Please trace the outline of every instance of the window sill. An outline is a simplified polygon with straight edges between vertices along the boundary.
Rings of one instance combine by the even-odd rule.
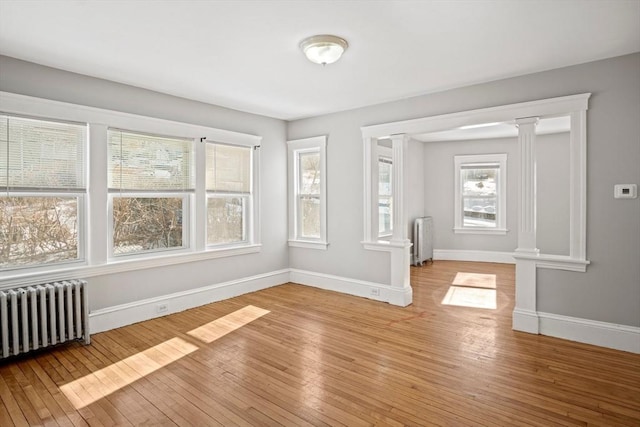
[[[553,269],[580,272],[586,272],[587,267],[590,263],[589,260],[574,258],[567,256],[542,254],[536,255],[532,255],[515,252],[512,256],[517,260],[528,260],[535,261],[538,268]]]
[[[89,265],[52,269],[46,272],[33,272],[23,271],[0,278],[0,289],[6,289],[18,286],[29,286],[47,282],[71,279],[80,279],[104,275],[187,263],[218,258],[248,254],[261,252],[261,244],[243,246],[220,249],[211,249],[200,252],[155,256],[151,258],[120,261],[112,261],[107,264],[97,265]]]
[[[453,230],[455,234],[468,234],[489,235],[506,235],[509,230],[502,228],[454,228]]]
[[[327,250],[328,244],[327,242],[315,241],[293,240],[288,240],[288,247],[295,247],[311,249],[323,250]]]
[[[365,241],[361,242],[364,248],[364,249],[378,251],[390,252],[394,249],[410,247],[413,245],[409,240],[399,242],[393,241],[377,240],[379,241]]]

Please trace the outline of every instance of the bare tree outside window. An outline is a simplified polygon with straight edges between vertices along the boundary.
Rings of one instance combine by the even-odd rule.
[[[108,134],[108,149],[109,161],[108,174],[109,190],[112,194],[113,227],[112,232],[113,255],[128,255],[162,250],[183,248],[188,245],[182,219],[188,216],[189,193],[193,192],[194,182],[193,155],[193,140],[142,134],[114,129],[109,129]]]
[[[316,151],[311,152],[301,152],[298,154],[299,164],[299,188],[298,201],[299,205],[298,212],[300,213],[299,224],[300,237],[307,238],[320,238],[321,231],[320,226],[320,154]]]
[[[113,206],[114,229],[113,236],[113,251],[115,255],[173,248],[179,248],[183,246],[182,230],[183,198],[143,197],[114,197]]]
[[[0,197],[0,268],[44,264],[78,259],[78,202],[76,197]]]
[[[213,245],[237,242],[245,240],[243,219],[244,215],[244,202],[243,198],[237,197],[212,197],[208,198],[207,209],[207,243]]]

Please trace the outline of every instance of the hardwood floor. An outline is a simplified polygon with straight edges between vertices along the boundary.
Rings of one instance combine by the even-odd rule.
[[[414,303],[407,309],[294,284],[288,284],[92,336],[90,347],[75,343],[0,364],[0,425],[195,425],[199,426],[268,425],[424,426],[431,425],[640,426],[640,355],[511,331],[515,271],[511,265],[438,261],[434,264],[412,269]],[[449,289],[458,272],[495,275],[495,290],[490,276],[475,276],[475,284],[486,290]],[[452,304],[496,306],[492,309],[442,304],[443,299]]]

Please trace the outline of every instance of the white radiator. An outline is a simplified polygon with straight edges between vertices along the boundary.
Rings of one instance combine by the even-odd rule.
[[[86,345],[90,343],[88,312],[87,283],[82,280],[69,280],[0,291],[0,359],[24,353],[71,340],[83,339]]]
[[[422,218],[417,218],[414,223],[414,240],[413,244],[414,266],[422,265],[423,261],[430,260],[433,262],[433,222],[432,217],[424,217]]]

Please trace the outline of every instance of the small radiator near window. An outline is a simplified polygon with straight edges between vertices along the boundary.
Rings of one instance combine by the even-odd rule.
[[[421,266],[425,261],[430,260],[433,262],[433,221],[432,217],[425,217],[421,218],[416,218],[414,225],[414,240],[413,244],[414,254],[414,266]]]
[[[5,290],[0,290],[0,359],[9,357],[72,340],[84,340],[85,345],[90,343],[88,316],[87,282],[83,280],[69,280]]]

